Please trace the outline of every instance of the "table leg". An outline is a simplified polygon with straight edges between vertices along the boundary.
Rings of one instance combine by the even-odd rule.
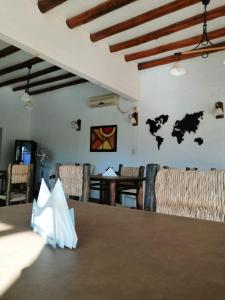
[[[3,193],[4,189],[4,180],[5,179],[1,178],[1,193]]]
[[[110,181],[109,185],[110,185],[109,189],[110,191],[109,196],[110,194],[110,205],[115,206],[116,200],[116,181]]]
[[[136,203],[136,208],[139,209],[143,209],[143,184],[141,183],[139,183],[137,188]]]
[[[104,204],[104,183],[101,179],[100,182],[100,204]]]

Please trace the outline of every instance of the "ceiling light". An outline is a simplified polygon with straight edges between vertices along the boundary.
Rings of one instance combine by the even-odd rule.
[[[186,74],[186,69],[179,63],[181,62],[176,62],[172,67],[170,70],[171,75],[176,76],[181,76]]]
[[[33,109],[34,107],[33,102],[32,104],[31,100],[30,100],[26,102],[24,106],[25,108],[29,109]]]
[[[28,68],[28,71],[27,80],[25,92],[23,94],[21,98],[22,101],[26,101],[27,102],[24,106],[29,102],[31,102],[31,98],[29,94],[29,88],[30,78],[30,74],[32,66],[33,65],[30,65],[26,68]]]
[[[30,95],[25,91],[22,96],[21,99],[23,101],[27,101],[25,102],[30,101]]]
[[[173,65],[170,70],[170,74],[174,76],[181,76],[186,74],[187,73],[186,69],[182,66],[179,60],[180,58],[180,53],[175,53],[175,54],[177,58],[177,60]]]

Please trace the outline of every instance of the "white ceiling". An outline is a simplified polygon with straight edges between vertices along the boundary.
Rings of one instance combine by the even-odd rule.
[[[24,51],[20,50],[20,51],[14,53],[10,55],[0,59],[0,70],[1,70],[7,67],[15,65],[30,59],[34,57],[30,54]],[[27,75],[29,69],[25,68],[20,70],[9,73],[4,75],[0,75],[0,83],[10,79],[16,78],[18,77]],[[62,69],[45,75],[40,76],[30,80],[31,83],[34,82],[50,78],[68,73]],[[71,77],[71,78],[54,82],[35,87],[30,89],[30,91],[33,91],[45,88],[50,86],[55,85],[61,84],[70,81],[74,81],[72,80],[80,78],[78,77]],[[52,65],[45,61],[41,62],[32,66],[31,73],[33,73],[49,67],[52,66]],[[10,88],[12,88],[23,85],[27,82],[23,81],[18,83],[12,84],[11,83]],[[0,50],[1,50],[5,48],[10,45],[0,40]],[[23,91],[17,91],[17,93],[23,93]]]
[[[100,41],[108,45],[109,45],[130,39],[161,28],[203,12],[203,6],[200,0],[199,3],[165,16],[123,32],[117,34]],[[167,3],[172,2],[167,0],[139,0],[99,18],[92,21],[87,24],[81,26],[82,29],[90,33],[92,33],[133,17]],[[201,34],[202,30],[202,24],[198,25],[144,44],[121,51],[120,50],[121,55],[132,53],[134,52],[151,48],[193,36]],[[65,19],[78,14],[105,1],[103,0],[69,0],[45,14],[56,14]],[[0,69],[19,63],[32,58],[31,55],[23,51],[19,51],[4,58],[0,59]],[[221,28],[225,26],[225,17],[221,17],[219,18],[208,22],[208,31],[209,31]],[[24,69],[0,76],[0,83],[6,80],[27,74],[27,69]],[[37,81],[53,77],[58,75],[65,74],[65,71],[61,70],[36,78],[32,81]],[[43,62],[32,66],[32,73],[51,66],[48,62]],[[225,0],[212,0],[208,6],[208,10],[224,5],[225,5]],[[165,53],[148,58],[142,59],[137,62],[164,57],[174,53],[174,51],[170,51]],[[67,81],[74,80],[74,78],[64,80],[38,87],[36,87],[30,90],[35,90],[52,85],[60,84]],[[0,50],[8,46],[8,44],[0,40]],[[12,88],[24,83],[24,82],[11,85]],[[225,37],[217,40],[218,42],[225,41]],[[181,49],[182,50],[190,49],[190,47]],[[77,30],[76,28],[70,30]],[[113,53],[110,55],[117,55]]]
[[[120,33],[114,35],[103,40],[106,44],[110,45],[130,39],[153,31],[193,16],[199,14],[203,13],[203,6],[201,0],[199,3],[167,15]],[[172,2],[167,0],[139,0],[130,4],[81,26],[86,31],[93,33],[95,32],[131,18],[165,4]],[[142,50],[148,49],[179,40],[191,37],[202,33],[202,24],[197,25],[181,31],[141,45],[120,51],[121,54],[127,54]],[[74,15],[76,15],[94,6],[103,2],[103,0],[69,0],[52,10],[50,13],[57,13],[66,19]],[[225,26],[225,16],[208,22],[208,31],[210,31],[221,28]],[[225,4],[225,0],[212,0],[208,6],[208,11]],[[174,53],[174,51],[152,57],[155,59],[160,57],[167,56]],[[225,41],[225,37],[217,41]],[[181,50],[190,49],[190,47],[181,49]],[[144,60],[149,60],[148,58]]]

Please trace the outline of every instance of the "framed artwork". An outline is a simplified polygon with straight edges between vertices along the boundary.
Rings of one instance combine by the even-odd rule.
[[[104,126],[95,126],[90,128],[90,151],[93,152],[116,152],[117,150],[117,125],[108,125]]]

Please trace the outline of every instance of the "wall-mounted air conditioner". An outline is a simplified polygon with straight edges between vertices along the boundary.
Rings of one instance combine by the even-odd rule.
[[[105,107],[110,106],[115,106],[119,104],[119,96],[115,94],[108,94],[110,95],[106,95],[97,97],[90,98],[87,103],[88,107],[93,108]]]

